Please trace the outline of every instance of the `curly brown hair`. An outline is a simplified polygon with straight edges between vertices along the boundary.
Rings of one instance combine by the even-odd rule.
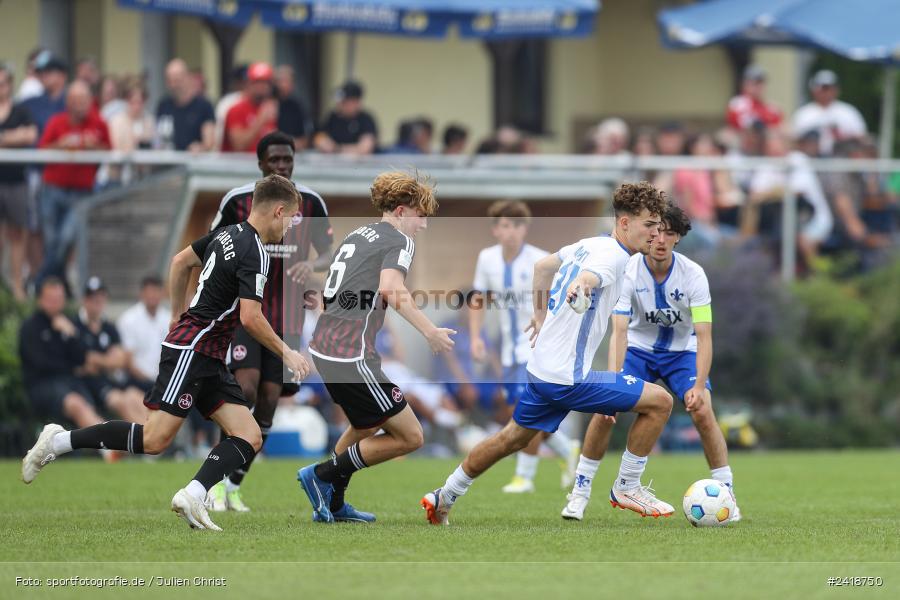
[[[382,173],[376,177],[370,190],[373,206],[380,212],[391,212],[401,204],[421,211],[426,216],[432,216],[437,212],[438,204],[435,198],[433,183],[428,176],[420,176],[418,172],[412,174],[400,171]]]
[[[613,206],[616,217],[626,213],[633,216],[639,215],[646,208],[653,216],[662,216],[666,210],[667,202],[665,193],[657,189],[650,183],[646,181],[641,181],[637,183],[623,183],[614,191]]]
[[[492,204],[488,209],[487,214],[492,220],[492,224],[497,224],[501,218],[506,218],[518,225],[522,224],[529,225],[531,220],[531,212],[528,206],[524,202],[512,200],[501,200]]]

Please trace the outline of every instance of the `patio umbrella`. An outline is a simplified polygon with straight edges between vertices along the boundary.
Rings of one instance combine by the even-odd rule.
[[[693,48],[716,44],[784,44],[828,50],[852,60],[877,63],[886,65],[880,129],[880,150],[883,157],[889,156],[893,138],[895,113],[896,66],[900,65],[900,2],[892,0],[711,0],[658,12],[658,21],[664,45],[674,48]]]

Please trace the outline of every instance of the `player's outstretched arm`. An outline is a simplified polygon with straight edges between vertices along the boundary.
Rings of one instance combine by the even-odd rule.
[[[292,371],[295,382],[305,378],[309,372],[309,366],[305,358],[298,352],[288,347],[273,329],[262,313],[260,301],[254,299],[240,298],[240,318],[242,326],[254,339],[281,358],[285,365]]]
[[[415,304],[409,292],[405,286],[403,273],[397,269],[387,268],[380,271],[379,291],[382,298],[425,337],[434,353],[447,352],[453,348],[454,343],[450,335],[458,333],[454,330],[436,327]]]
[[[187,289],[192,269],[201,266],[201,259],[192,246],[189,246],[174,256],[171,262],[169,277],[172,324],[176,322],[187,308]]]

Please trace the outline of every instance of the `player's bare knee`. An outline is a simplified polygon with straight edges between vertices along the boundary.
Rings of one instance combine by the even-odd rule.
[[[157,455],[165,451],[174,439],[174,435],[166,435],[160,432],[154,430],[145,428],[143,436],[143,448],[145,454],[153,455]]]
[[[648,412],[667,417],[671,413],[673,406],[672,396],[661,386],[654,384],[645,384],[645,390],[644,392],[647,396],[647,406]]]
[[[696,427],[700,430],[712,428],[718,426],[714,413],[710,404],[707,402],[698,410],[691,412],[692,419]]]
[[[415,429],[405,432],[401,440],[404,446],[405,453],[410,453],[416,451],[424,445],[424,434],[421,426],[417,426]]]

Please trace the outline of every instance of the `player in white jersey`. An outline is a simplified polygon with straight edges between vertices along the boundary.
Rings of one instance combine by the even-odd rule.
[[[531,355],[531,342],[523,326],[530,322],[533,315],[532,289],[534,264],[549,253],[525,242],[531,215],[528,205],[519,201],[498,201],[489,208],[488,215],[492,221],[492,234],[498,243],[481,251],[478,257],[473,287],[477,295],[473,299],[469,316],[472,335],[471,351],[473,360],[482,361],[486,359],[485,344],[480,334],[484,319],[485,307],[500,309],[501,347],[501,363],[503,367],[504,387],[509,418],[515,405],[524,393],[527,381],[526,364]],[[574,474],[580,447],[560,430],[552,434],[540,433],[525,449],[518,453],[514,478],[501,489],[507,493],[534,492],[534,481],[539,461],[538,453],[541,443],[545,442],[562,461],[562,488],[568,488],[574,481]]]
[[[663,216],[660,236],[653,242],[650,254],[646,256],[635,255],[628,261],[621,295],[613,313],[613,331],[609,365],[617,371],[648,381],[662,380],[684,403],[700,435],[712,478],[732,487],[733,477],[728,462],[727,446],[712,409],[709,376],[712,360],[712,316],[709,284],[703,268],[673,249],[691,228],[689,218],[680,208],[670,205]],[[572,492],[562,513],[563,518],[581,520],[590,497],[592,482],[611,435],[612,424],[594,418],[589,425]],[[740,513],[737,509],[731,520],[741,520]]]
[[[647,182],[635,184],[624,184],[616,190],[613,203],[616,222],[612,235],[584,239],[538,261],[534,271],[534,315],[527,330],[532,332],[533,353],[527,364],[528,383],[524,394],[516,406],[513,418],[502,430],[477,445],[441,487],[425,495],[420,502],[430,523],[447,525],[449,512],[457,498],[466,493],[476,478],[502,458],[525,448],[540,431],[553,433],[570,411],[604,414],[610,419],[618,412],[635,411],[638,415],[629,433],[627,446],[611,496],[615,503],[646,516],[669,516],[674,512],[671,506],[657,499],[649,488],[640,484],[650,451],[658,438],[671,411],[672,398],[662,387],[621,373],[590,370],[593,357],[605,333],[610,315],[621,293],[625,265],[632,254],[649,252],[651,241],[656,238],[665,206],[664,195]]]

